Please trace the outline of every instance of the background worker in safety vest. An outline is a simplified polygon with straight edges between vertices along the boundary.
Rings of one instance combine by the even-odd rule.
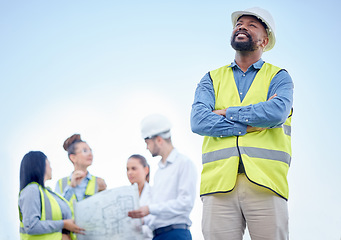
[[[288,211],[287,207],[288,191],[287,174],[291,159],[291,112],[293,97],[293,85],[291,77],[285,70],[264,62],[261,58],[263,52],[272,49],[275,44],[275,23],[269,12],[260,8],[251,8],[244,11],[239,11],[232,13],[232,19],[233,29],[231,39],[231,45],[235,50],[235,60],[230,64],[209,72],[202,79],[197,87],[191,115],[191,126],[193,132],[205,136],[202,149],[202,157],[203,169],[201,177],[200,193],[203,204],[203,210],[202,229],[205,239],[242,239],[247,224],[252,239],[267,240],[288,239]]]
[[[192,161],[185,156],[179,153],[173,146],[170,133],[171,125],[167,118],[161,115],[150,115],[141,121],[141,130],[142,136],[146,143],[149,150],[153,157],[158,156],[162,156],[158,165],[159,167],[155,174],[152,192],[151,202],[148,206],[143,206],[137,210],[131,211],[127,215],[133,218],[141,218],[150,214],[150,218],[146,219],[146,224],[153,230],[154,240],[168,239],[181,240],[187,240],[192,239],[189,229],[191,222],[189,216],[194,204],[196,184],[196,168]]]
[[[74,170],[70,176],[59,179],[56,185],[55,191],[63,195],[72,204],[73,200],[79,201],[91,196],[98,192],[106,189],[106,185],[105,181],[101,178],[93,176],[88,172],[87,168],[91,165],[93,161],[93,157],[92,150],[86,142],[82,140],[79,134],[75,134],[70,137],[66,139],[62,147],[68,152],[68,156],[74,166]]]
[[[82,234],[84,230],[75,224],[72,218],[71,210],[68,201],[61,196],[53,192],[49,189],[45,187],[45,181],[52,179],[52,169],[48,160],[45,154],[39,151],[31,151],[23,157],[20,168],[20,189],[18,205],[19,205],[20,227],[20,239],[25,240],[63,240],[71,240],[69,231]]]

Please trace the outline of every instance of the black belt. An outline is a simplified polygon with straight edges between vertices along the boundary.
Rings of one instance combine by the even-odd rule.
[[[186,224],[175,224],[167,226],[159,228],[158,228],[153,231],[154,237],[163,233],[168,232],[175,229],[189,229],[189,226]]]

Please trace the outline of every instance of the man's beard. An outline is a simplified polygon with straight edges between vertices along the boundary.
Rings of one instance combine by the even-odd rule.
[[[154,152],[152,153],[152,157],[155,157],[159,155],[158,153]]]
[[[154,145],[153,151],[151,153],[153,157],[159,156],[160,154],[160,148]]]
[[[246,41],[240,42],[236,42],[236,40],[237,34],[240,32],[236,32],[236,34],[232,35],[231,40],[231,44],[232,48],[236,50],[236,51],[240,51],[244,52],[245,51],[249,52],[253,51],[257,49],[256,43],[254,42],[252,37],[248,34],[244,32],[248,38],[248,41],[244,42]]]

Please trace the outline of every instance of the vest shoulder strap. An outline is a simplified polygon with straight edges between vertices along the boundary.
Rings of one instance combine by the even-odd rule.
[[[232,69],[228,67],[232,64],[228,64],[228,65],[223,66],[217,69],[210,71],[209,74],[210,77],[212,82],[216,79],[218,75],[222,74],[222,73],[227,71],[229,69],[233,70]]]
[[[97,177],[93,176],[92,176],[90,180],[89,179],[88,184],[86,188],[85,195],[84,197],[86,198],[93,195],[98,192],[98,190]]]
[[[59,181],[59,185],[60,191],[63,195],[64,191],[64,190],[69,183],[70,182],[70,178],[69,177],[65,177],[61,179],[59,179],[58,183]]]

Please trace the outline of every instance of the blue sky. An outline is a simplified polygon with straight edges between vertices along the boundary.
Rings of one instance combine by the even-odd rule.
[[[30,150],[41,150],[49,157],[53,170],[53,179],[47,184],[53,188],[57,179],[71,173],[72,167],[62,147],[63,141],[73,133],[80,133],[94,150],[94,163],[89,170],[94,174],[103,177],[110,188],[129,184],[125,172],[125,161],[130,154],[139,153],[146,156],[155,172],[159,158],[152,158],[140,137],[139,126],[141,119],[150,113],[161,113],[169,117],[173,124],[173,144],[183,153],[190,157],[197,165],[199,175],[201,168],[201,137],[190,132],[189,115],[196,85],[205,73],[233,61],[234,53],[229,43],[232,28],[230,17],[231,12],[255,6],[254,1],[171,1],[167,2],[155,1],[10,1],[0,0],[0,103],[1,115],[0,122],[1,194],[0,203],[2,216],[0,224],[0,239],[18,239],[18,222],[17,202],[19,183],[19,166],[23,155]],[[338,73],[340,51],[339,44],[340,37],[338,10],[340,6],[337,0],[312,1],[308,4],[290,0],[283,2],[259,0],[257,6],[268,9],[275,19],[277,41],[274,49],[263,54],[263,59],[288,70],[295,84],[293,127],[292,134],[293,156],[289,177],[290,190],[289,205],[291,239],[340,239],[341,211],[340,202],[341,164],[337,153],[340,130],[335,122],[340,116],[340,79]],[[202,239],[200,226],[201,212],[201,203],[198,196],[192,215],[193,225],[192,229],[193,239]]]

